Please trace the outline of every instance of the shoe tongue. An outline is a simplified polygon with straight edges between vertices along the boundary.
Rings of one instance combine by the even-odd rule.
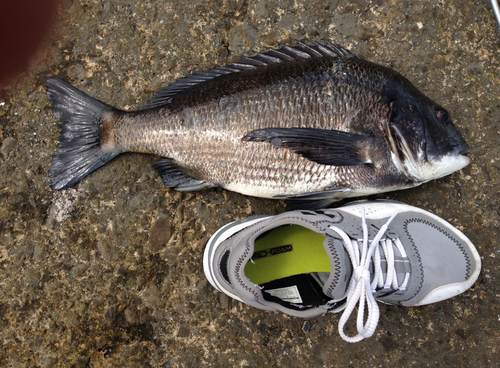
[[[324,294],[330,297],[335,301],[341,300],[345,298],[347,289],[352,275],[352,265],[348,255],[343,245],[342,240],[326,235],[324,245],[331,262],[331,270],[329,275],[323,285],[323,290]]]

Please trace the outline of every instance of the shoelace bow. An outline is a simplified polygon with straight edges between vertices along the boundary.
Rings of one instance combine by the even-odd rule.
[[[338,329],[341,336],[346,342],[358,342],[365,338],[371,337],[375,331],[379,318],[379,307],[373,295],[377,289],[382,288],[396,290],[405,290],[409,280],[409,273],[407,272],[402,282],[398,285],[395,266],[394,247],[397,248],[402,257],[408,257],[399,239],[382,239],[389,225],[396,215],[392,215],[389,219],[381,228],[370,243],[368,239],[368,228],[366,222],[364,209],[362,210],[362,218],[363,240],[353,240],[342,230],[334,226],[329,227],[334,231],[344,240],[344,246],[349,255],[353,268],[353,274],[347,290],[346,303],[341,307],[331,312],[344,311],[340,319]],[[354,336],[347,336],[344,332],[345,325],[358,303],[357,326],[358,335]],[[384,251],[387,267],[385,277],[381,266],[381,251]],[[370,282],[371,274],[369,268],[371,260],[374,266],[373,278]],[[366,323],[364,321],[365,305],[368,311]]]

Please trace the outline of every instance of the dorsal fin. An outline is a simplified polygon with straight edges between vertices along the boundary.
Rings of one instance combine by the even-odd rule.
[[[232,63],[226,66],[218,67],[202,72],[196,72],[188,76],[179,79],[156,93],[143,108],[153,108],[163,106],[168,106],[173,96],[186,91],[204,82],[215,79],[221,76],[278,63],[314,58],[320,58],[324,57],[335,58],[347,58],[356,57],[354,54],[340,46],[332,43],[325,39],[323,44],[309,40],[307,44],[299,41],[296,47],[284,45],[277,49],[271,49],[265,53],[259,53],[250,57],[242,57],[239,62]]]

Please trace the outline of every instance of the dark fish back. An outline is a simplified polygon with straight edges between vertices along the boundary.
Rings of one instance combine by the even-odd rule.
[[[191,107],[239,93],[254,89],[259,89],[271,84],[289,81],[298,78],[303,78],[309,75],[318,75],[332,68],[334,60],[330,58],[325,58],[321,59],[295,60],[242,71],[220,76],[197,85],[172,97],[167,106],[176,111],[187,107]]]

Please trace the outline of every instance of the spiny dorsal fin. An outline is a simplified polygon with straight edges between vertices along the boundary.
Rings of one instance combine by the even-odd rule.
[[[240,61],[226,66],[218,67],[202,72],[196,72],[190,75],[177,80],[154,95],[144,108],[153,108],[168,105],[173,97],[179,93],[186,91],[198,85],[207,81],[212,80],[221,76],[278,63],[304,59],[325,57],[336,58],[347,58],[356,57],[354,54],[340,46],[333,43],[325,39],[323,44],[313,41],[308,41],[308,44],[297,41],[298,45],[293,47],[284,45],[277,49],[271,49],[265,53],[259,53],[250,57],[242,57]]]

